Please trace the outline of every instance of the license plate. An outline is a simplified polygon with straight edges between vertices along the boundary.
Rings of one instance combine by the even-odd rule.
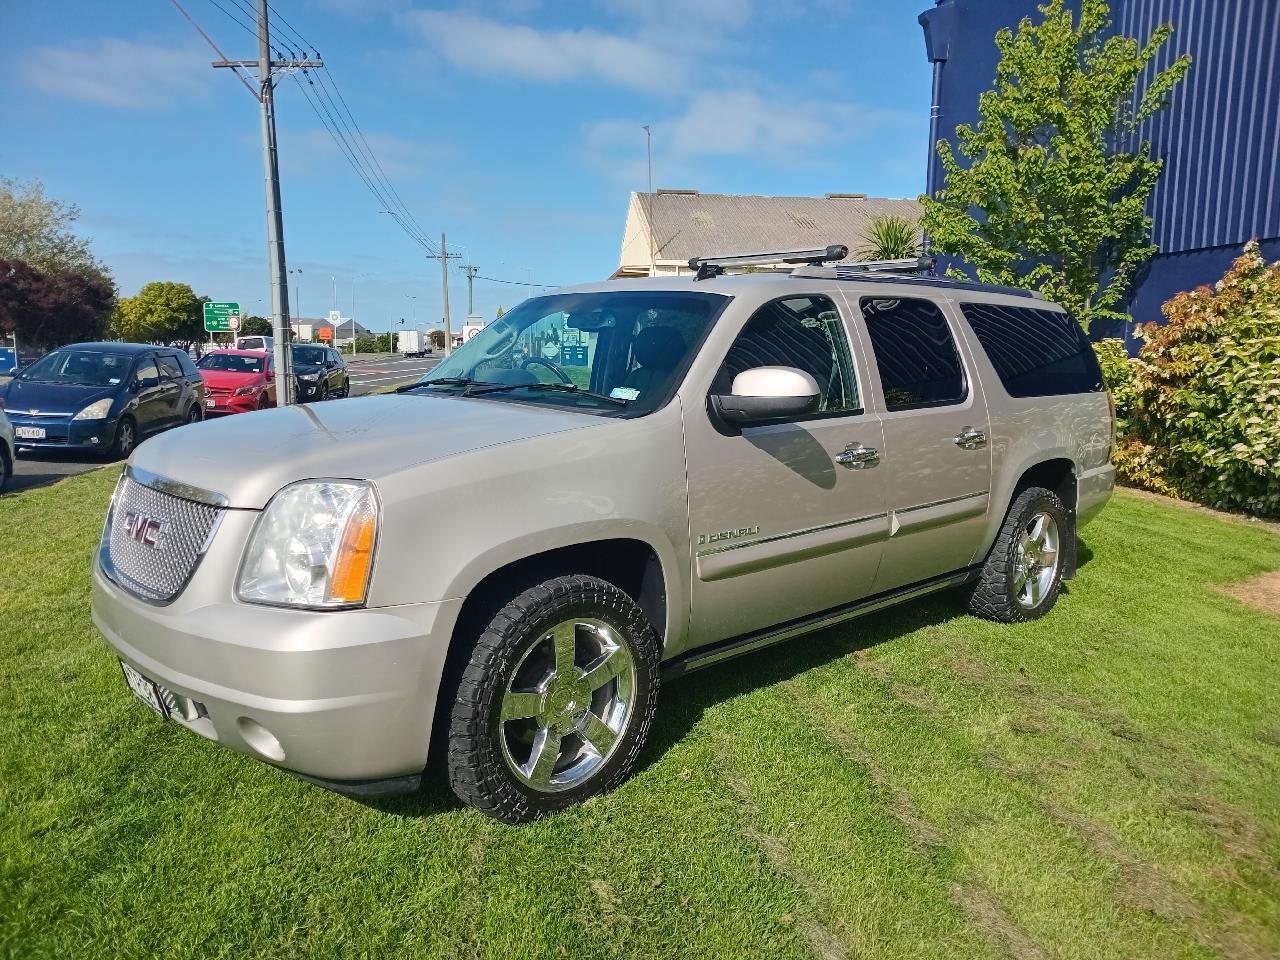
[[[46,438],[46,429],[39,427],[15,427],[15,435],[17,439],[41,440]]]
[[[126,680],[131,691],[145,704],[161,716],[168,717],[168,712],[156,684],[127,663],[121,660],[121,666]]]
[[[214,408],[216,405],[216,401],[211,398],[205,400],[205,406],[208,408]]]

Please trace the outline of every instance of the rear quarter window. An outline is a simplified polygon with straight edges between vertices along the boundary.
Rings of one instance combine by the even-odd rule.
[[[1101,391],[1104,387],[1100,367],[1091,345],[1077,322],[1066,312],[984,303],[961,303],[961,309],[1009,395],[1017,398],[1075,394]]]

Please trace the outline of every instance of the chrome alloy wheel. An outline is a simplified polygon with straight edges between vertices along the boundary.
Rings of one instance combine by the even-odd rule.
[[[1026,609],[1035,609],[1052,587],[1059,565],[1059,536],[1057,522],[1048,512],[1037,512],[1019,534],[1014,560],[1015,564],[1014,591],[1018,604]]]
[[[580,617],[566,620],[539,635],[525,651],[506,686],[500,705],[498,736],[504,760],[522,783],[539,792],[559,792],[577,787],[594,775],[610,758],[632,718],[635,688],[635,665],[627,646],[616,638],[614,630],[600,620]]]

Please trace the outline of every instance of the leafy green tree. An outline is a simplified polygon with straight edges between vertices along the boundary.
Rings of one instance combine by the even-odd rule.
[[[204,338],[202,305],[204,298],[198,298],[188,284],[173,282],[153,282],[144,285],[136,296],[120,298],[111,325],[116,335],[127,341],[164,343],[181,342],[190,343]]]
[[[1092,321],[1124,319],[1120,310],[1136,270],[1156,252],[1144,208],[1164,165],[1152,155],[1149,141],[1135,141],[1137,126],[1166,106],[1172,92],[1191,66],[1188,55],[1153,73],[1148,68],[1173,31],[1171,24],[1158,25],[1144,44],[1128,36],[1109,35],[1110,15],[1107,0],[1083,0],[1078,22],[1062,0],[1054,0],[1039,7],[1042,21],[1022,20],[1016,31],[1000,30],[995,41],[1001,55],[993,88],[980,95],[978,125],[956,127],[959,157],[946,140],[936,144],[946,182],[935,198],[923,197],[925,227],[937,252],[959,256],[974,268],[980,280],[1037,289],[1071,310],[1087,329]]]
[[[444,331],[439,329],[430,330],[428,334],[432,347],[436,349],[443,349],[446,341]]]
[[[45,195],[43,185],[37,180],[21,183],[10,178],[0,177],[0,259],[22,261],[47,274],[72,271],[115,286],[109,272],[91,253],[89,241],[76,235],[72,229],[81,212],[75,204],[66,204]]]
[[[878,216],[873,218],[868,227],[866,236],[867,244],[855,252],[855,256],[862,261],[909,258],[919,255],[921,244],[920,229],[918,224],[907,218],[894,216]]]
[[[250,335],[271,336],[273,332],[272,320],[258,315],[253,315],[244,319],[240,326],[239,335]]]

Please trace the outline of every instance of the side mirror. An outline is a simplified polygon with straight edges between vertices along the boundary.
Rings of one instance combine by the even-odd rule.
[[[268,382],[272,382],[276,379],[276,375],[274,370],[266,370],[266,379]]]
[[[7,371],[7,375],[11,377],[17,377],[20,373],[22,368],[18,366],[15,366]]]
[[[138,389],[147,389],[156,387],[159,385],[160,381],[158,377],[144,377],[137,380]]]
[[[714,411],[726,422],[737,425],[743,425],[791,420],[815,411],[821,398],[818,383],[810,374],[792,367],[764,366],[747,370],[734,377],[730,395],[712,395],[711,400]]]

